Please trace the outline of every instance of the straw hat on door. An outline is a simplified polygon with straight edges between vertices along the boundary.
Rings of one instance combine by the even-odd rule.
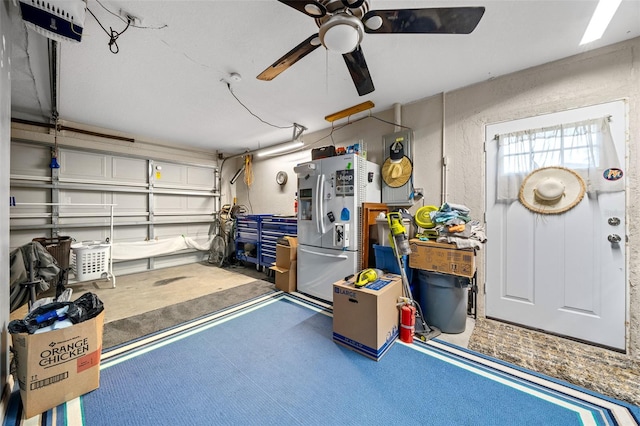
[[[586,188],[584,181],[575,171],[564,167],[554,166],[534,170],[525,178],[521,185],[519,193],[519,200],[526,208],[536,213],[545,214],[560,214],[568,211],[577,205],[583,199]]]

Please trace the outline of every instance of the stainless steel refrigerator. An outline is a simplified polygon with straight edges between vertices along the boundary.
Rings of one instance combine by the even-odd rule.
[[[359,271],[361,254],[360,247],[362,240],[361,218],[362,202],[381,202],[381,190],[380,166],[354,153],[315,160],[297,165],[294,169],[298,179],[298,218],[297,291],[331,302],[333,301],[332,290],[333,283]]]

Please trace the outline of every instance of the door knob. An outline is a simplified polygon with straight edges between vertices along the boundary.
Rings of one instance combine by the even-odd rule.
[[[621,241],[621,237],[617,234],[612,234],[608,235],[608,241],[613,244],[617,244]]]

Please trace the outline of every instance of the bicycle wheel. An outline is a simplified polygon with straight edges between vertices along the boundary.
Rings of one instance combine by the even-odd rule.
[[[222,267],[226,258],[227,248],[227,244],[224,238],[220,235],[216,235],[213,239],[211,243],[208,262],[216,265]]]

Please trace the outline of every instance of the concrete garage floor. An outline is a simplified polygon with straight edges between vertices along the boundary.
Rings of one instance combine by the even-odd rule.
[[[105,305],[105,324],[113,323],[114,327],[137,327],[140,325],[124,320],[135,318],[147,313],[147,322],[151,312],[160,315],[162,309],[202,299],[206,296],[252,283],[260,280],[270,283],[274,291],[273,279],[267,272],[257,270],[253,264],[229,266],[222,268],[203,262],[166,268],[126,275],[116,276],[116,287],[112,288],[112,282],[104,279],[75,283],[71,282],[67,287],[73,290],[73,300],[86,292],[95,293]],[[438,339],[467,348],[475,323],[474,318],[467,318],[465,332],[458,334],[441,334]],[[27,313],[25,305],[11,314],[11,319],[22,318]],[[53,288],[37,297],[47,297],[56,294]],[[216,310],[212,304],[212,311]]]
[[[252,264],[219,268],[207,263],[196,263],[140,273],[116,277],[116,288],[111,288],[110,282],[103,280],[93,281],[72,285],[76,297],[87,291],[95,292],[108,308],[105,315],[105,323],[133,316],[190,300],[252,282],[258,279],[273,282],[273,278],[263,271],[258,271]],[[475,321],[471,318],[467,318],[465,332],[458,334],[441,334],[438,339],[467,348]]]
[[[115,289],[109,280],[100,280],[88,281],[69,285],[76,297],[86,292],[93,292],[102,300],[105,306],[105,323],[133,316],[187,301],[249,283],[259,279],[266,279],[266,274],[257,270],[253,267],[238,267],[220,268],[207,263],[195,263],[127,275],[117,276]]]

